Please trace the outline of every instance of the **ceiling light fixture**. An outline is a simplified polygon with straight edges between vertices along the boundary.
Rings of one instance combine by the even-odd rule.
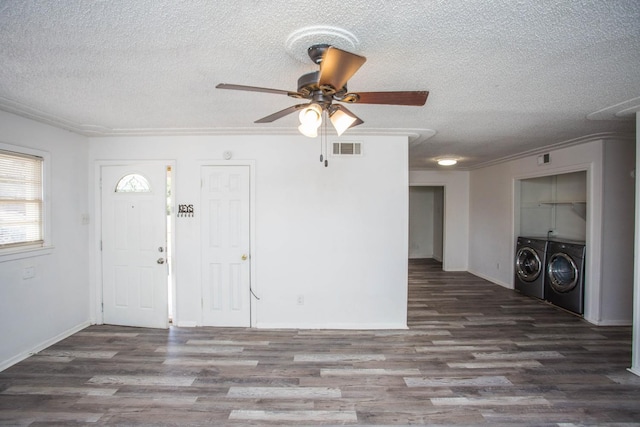
[[[330,120],[336,131],[338,136],[340,136],[350,127],[357,121],[357,117],[353,116],[341,109],[336,108],[331,112],[330,110],[329,114]]]
[[[322,108],[319,104],[312,103],[300,111],[299,115],[300,125],[298,128],[301,133],[306,136],[314,138],[317,137],[318,133],[317,131],[322,122]]]
[[[311,103],[300,110],[299,116],[300,124],[298,128],[301,133],[308,137],[314,138],[318,136],[318,130],[322,122],[322,116],[325,109],[329,118],[339,137],[350,127],[358,125],[362,123],[360,119],[344,107],[338,105]]]
[[[445,166],[452,166],[458,163],[456,159],[448,158],[442,158],[444,159],[440,159],[437,161],[438,165]]]

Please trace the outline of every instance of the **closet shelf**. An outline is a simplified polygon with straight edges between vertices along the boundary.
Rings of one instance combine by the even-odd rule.
[[[571,200],[569,201],[540,201],[537,203],[542,204],[586,204],[586,201],[582,200],[577,200],[575,201]]]
[[[573,211],[580,217],[584,220],[586,220],[586,201],[580,200],[575,201],[538,201],[539,205],[571,205],[571,210]]]

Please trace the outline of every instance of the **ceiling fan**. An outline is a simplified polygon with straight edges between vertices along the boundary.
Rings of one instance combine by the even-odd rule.
[[[299,117],[301,123],[298,129],[306,136],[316,137],[318,128],[322,122],[322,114],[326,111],[339,136],[349,128],[365,123],[344,106],[339,104],[334,104],[334,101],[348,103],[420,106],[425,105],[429,91],[356,92],[348,92],[346,83],[366,61],[365,57],[348,52],[326,44],[312,45],[308,50],[308,54],[312,61],[320,66],[318,71],[305,74],[299,78],[297,91],[291,91],[233,84],[218,84],[215,88],[269,93],[286,95],[294,98],[311,100],[309,103],[298,104],[259,119],[254,123],[269,123],[300,110]]]

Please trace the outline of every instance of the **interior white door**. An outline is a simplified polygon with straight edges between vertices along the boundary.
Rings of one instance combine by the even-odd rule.
[[[159,328],[168,328],[168,305],[166,248],[166,167],[160,164],[138,164],[122,166],[103,166],[101,180],[102,206],[102,263],[103,285],[103,321],[107,324]]]
[[[202,242],[202,292],[203,324],[207,326],[223,326],[246,327],[250,326],[250,201],[250,166],[202,166],[201,212]]]

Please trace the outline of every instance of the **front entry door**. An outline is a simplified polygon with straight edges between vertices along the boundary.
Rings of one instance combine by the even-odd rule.
[[[168,328],[168,303],[166,249],[166,166],[158,164],[138,164],[123,166],[103,166],[101,180],[102,206],[102,263],[103,285],[103,322],[107,324],[159,328]]]
[[[249,231],[250,217],[250,166],[203,166],[201,198],[202,212],[201,220],[202,252],[202,290],[203,326],[227,326],[246,327],[250,326],[250,235]]]

